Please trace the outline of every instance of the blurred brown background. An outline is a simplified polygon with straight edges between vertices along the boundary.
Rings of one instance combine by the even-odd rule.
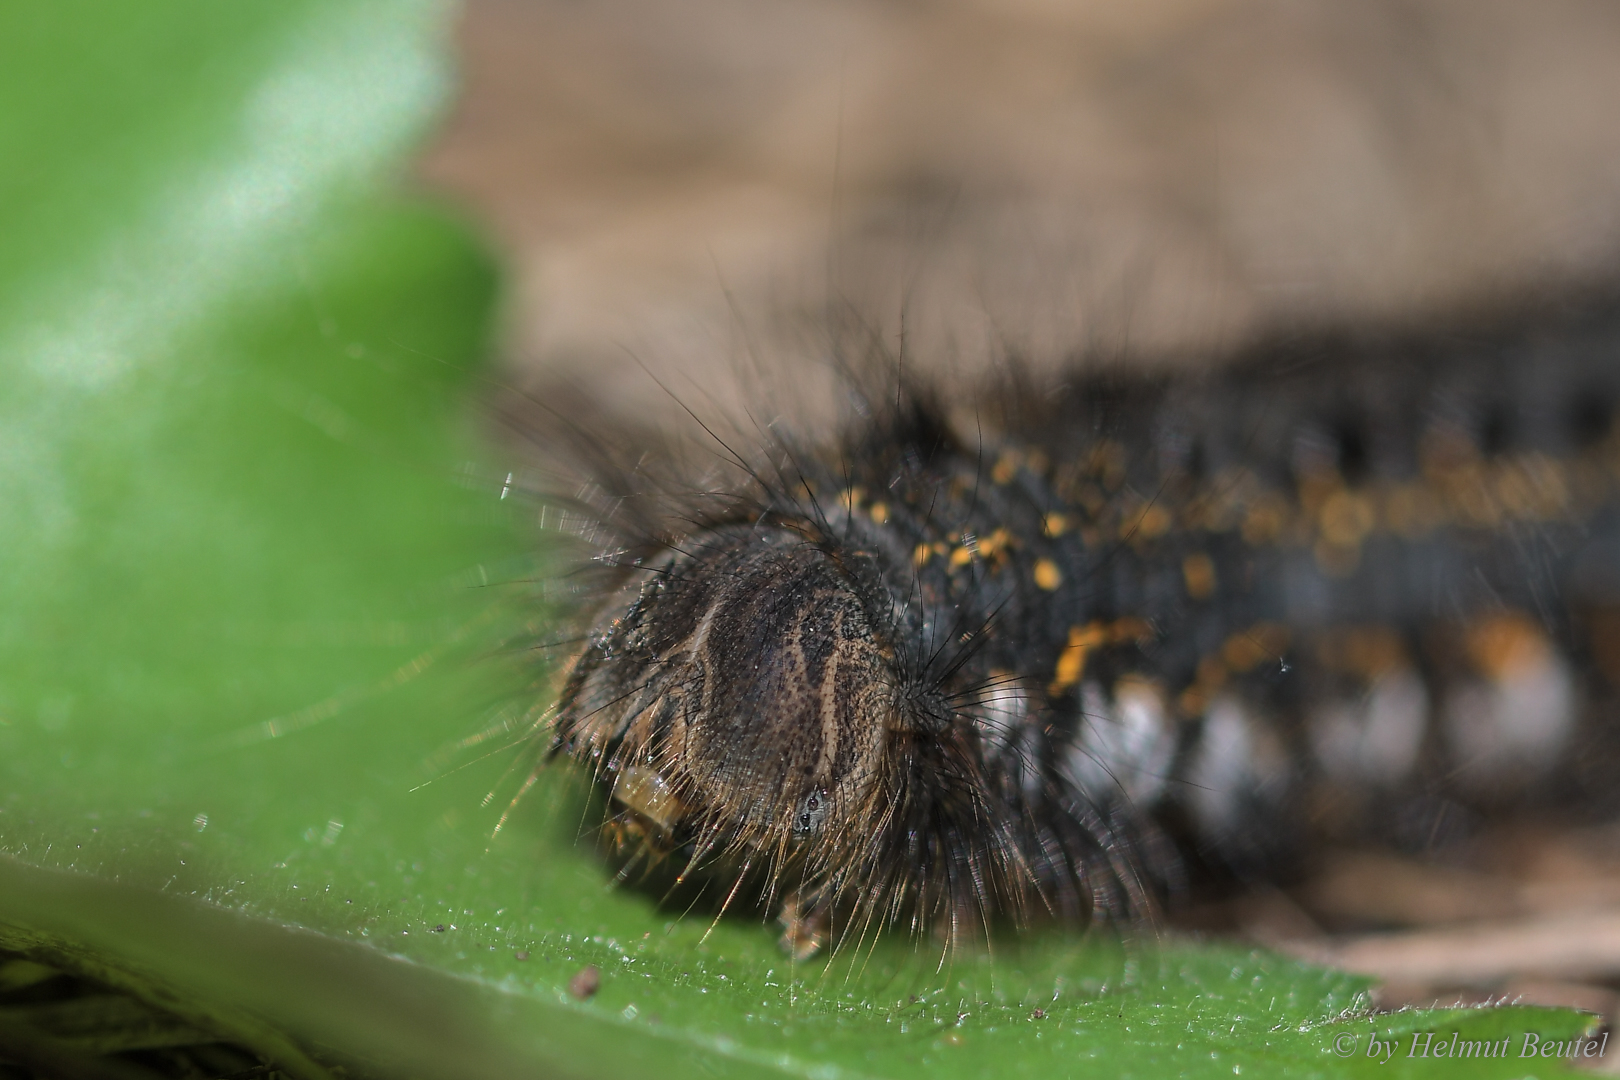
[[[781,367],[825,347],[784,326],[842,296],[897,345],[903,299],[910,362],[970,369],[1004,348],[1050,363],[1088,351],[1176,357],[1227,347],[1278,323],[1423,314],[1607,273],[1620,253],[1620,8],[1605,0],[1165,0],[1102,4],[1053,0],[800,0],[472,0],[464,16],[465,94],[422,167],[429,180],[475,206],[516,270],[506,338],[510,360],[529,374],[579,379],[626,406],[668,407],[639,365],[730,401],[743,337]]]

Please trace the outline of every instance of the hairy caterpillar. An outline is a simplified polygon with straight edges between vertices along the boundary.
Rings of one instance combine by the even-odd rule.
[[[621,854],[718,887],[725,905],[762,902],[781,916],[785,949],[804,957],[828,940],[894,926],[958,941],[1002,921],[1142,919],[1189,869],[1274,874],[1326,837],[1376,838],[1418,846],[1502,805],[1605,797],[1615,732],[1604,699],[1620,670],[1613,606],[1620,597],[1620,314],[1607,301],[1460,328],[1320,337],[1261,346],[1209,373],[1155,375],[1097,366],[1048,383],[1008,373],[955,406],[897,374],[865,383],[843,433],[823,443],[781,435],[721,467],[683,488],[646,457],[629,469],[599,463],[590,526],[618,574],[563,687],[549,748],[588,767],[610,803],[607,830]]]
[[[1525,303],[1609,273],[1614,252],[1615,130],[1597,104],[1613,98],[1620,23],[1609,8],[1576,0],[1543,6],[1175,0],[1123,10],[1028,4],[770,6],[476,2],[469,8],[470,95],[428,171],[477,203],[510,246],[524,311],[511,340],[548,415],[547,454],[584,459],[573,523],[606,574],[577,577],[585,608],[602,605],[544,748],[580,760],[608,799],[610,833],[655,874],[706,882],[721,906],[761,903],[785,916],[793,951],[855,929],[896,923],[955,939],[988,921],[1143,914],[1207,870],[1270,875],[1330,837],[1433,848],[1499,808],[1560,800],[1604,810],[1611,630],[1610,307]],[[780,288],[830,272],[803,307],[822,311],[850,296],[869,320],[857,347],[808,352],[845,370],[841,429],[815,394],[767,408],[716,361],[793,303]],[[654,438],[677,398],[720,433],[692,444]],[[877,779],[813,748],[875,713],[892,718],[842,747]],[[961,779],[967,802],[907,800],[912,775]],[[935,856],[870,826],[896,814],[924,822]],[[1221,370],[1133,374],[1132,362],[1178,356]],[[819,728],[810,708],[840,686],[852,694]],[[737,720],[768,698],[767,739]],[[806,353],[763,349],[779,373]],[[1517,317],[1480,314],[1506,296]],[[1289,338],[1278,327],[1342,327]]]

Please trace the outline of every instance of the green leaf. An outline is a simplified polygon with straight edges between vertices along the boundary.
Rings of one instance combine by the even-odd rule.
[[[546,652],[517,646],[546,636],[545,574],[530,505],[503,497],[504,455],[485,443],[487,333],[498,282],[489,258],[452,214],[401,194],[398,165],[446,98],[446,10],[438,3],[12,4],[0,23],[0,554],[0,947],[50,958],[221,1030],[310,1076],[321,1059],[428,1075],[1038,1076],[1071,1075],[1523,1075],[1521,1059],[1376,1061],[1370,1040],[1524,1038],[1569,1038],[1588,1024],[1577,1013],[1504,1010],[1366,1018],[1363,982],[1229,946],[1130,945],[1047,932],[941,958],[934,942],[886,939],[794,967],[759,922],[671,912],[637,891],[614,889],[579,835],[586,813],[578,783],[549,772],[495,831],[526,773],[525,733],[547,698]],[[584,1002],[567,992],[571,978],[594,963],[601,990]]]

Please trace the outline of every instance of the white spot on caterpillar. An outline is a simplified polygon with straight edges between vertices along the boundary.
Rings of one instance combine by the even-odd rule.
[[[1321,765],[1331,776],[1343,780],[1393,784],[1406,777],[1416,762],[1428,722],[1430,703],[1426,686],[1418,674],[1404,665],[1378,676],[1362,699],[1326,702],[1310,714],[1308,725],[1312,746]]]
[[[1173,756],[1175,739],[1162,692],[1156,684],[1139,678],[1124,678],[1116,684],[1111,701],[1097,682],[1088,680],[1081,688],[1082,728],[1077,742],[1067,750],[1062,768],[1080,789],[1098,798],[1122,793],[1135,805],[1151,804],[1162,793]]]
[[[1286,759],[1272,734],[1259,723],[1245,704],[1231,695],[1222,695],[1213,702],[1206,714],[1195,760],[1188,774],[1188,800],[1197,824],[1206,835],[1218,837],[1242,826],[1244,813],[1286,776]]]
[[[1479,665],[1485,669],[1485,678],[1464,681],[1448,690],[1443,717],[1448,744],[1465,782],[1475,786],[1539,772],[1554,764],[1569,738],[1575,721],[1576,691],[1574,675],[1569,665],[1540,633],[1514,633]],[[1514,628],[1497,632],[1503,638]]]
[[[1014,732],[1025,724],[1029,713],[1029,695],[1021,682],[1008,673],[996,673],[991,686],[979,693],[978,706],[972,713],[972,718],[979,732],[985,755],[990,758],[999,755],[1014,737]]]

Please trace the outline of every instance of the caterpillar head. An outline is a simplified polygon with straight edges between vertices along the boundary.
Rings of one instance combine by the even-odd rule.
[[[823,837],[849,831],[880,777],[887,739],[919,722],[915,702],[908,701],[885,630],[886,613],[877,607],[861,559],[817,544],[808,528],[732,525],[696,534],[625,588],[616,607],[604,614],[564,689],[555,738],[559,750],[590,761],[611,791],[615,807],[664,845],[696,844],[696,857],[758,849],[781,861]]]

